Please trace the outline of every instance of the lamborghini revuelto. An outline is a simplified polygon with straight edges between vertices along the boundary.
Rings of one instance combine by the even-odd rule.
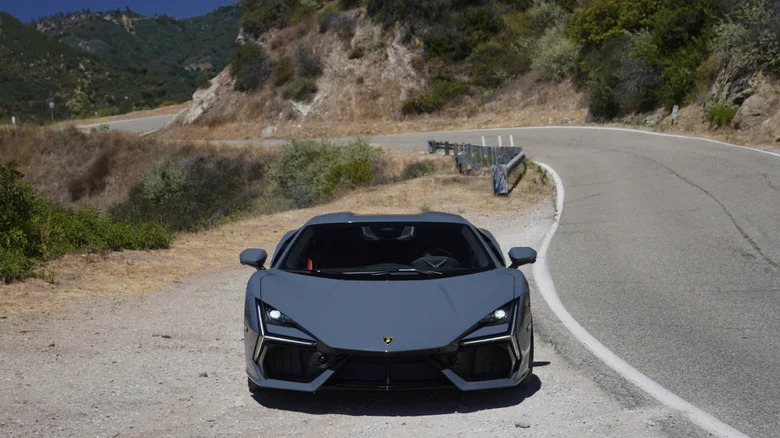
[[[518,266],[536,261],[536,251],[526,247],[511,248],[508,267],[497,241],[489,231],[477,228],[460,216],[429,212],[417,215],[389,215],[363,216],[345,212],[314,217],[299,229],[287,232],[278,244],[268,269],[263,268],[268,255],[263,249],[246,249],[240,256],[241,263],[257,269],[248,282],[245,301],[245,350],[249,390],[254,393],[266,388],[314,392],[326,388],[376,389],[380,390],[454,387],[465,390],[511,387],[529,382],[533,372],[533,322],[527,281]]]

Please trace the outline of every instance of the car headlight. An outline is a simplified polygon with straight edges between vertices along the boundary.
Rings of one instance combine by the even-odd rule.
[[[514,302],[510,302],[499,308],[490,313],[480,320],[479,325],[484,326],[494,325],[507,323],[511,320],[512,313],[514,306]]]
[[[262,315],[263,321],[268,324],[293,327],[297,327],[297,323],[280,311],[269,305],[264,303],[258,305],[258,313]]]

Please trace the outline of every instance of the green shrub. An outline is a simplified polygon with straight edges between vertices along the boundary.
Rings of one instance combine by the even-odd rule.
[[[153,223],[131,224],[114,220],[111,216],[89,208],[68,209],[39,197],[31,187],[21,180],[22,175],[10,163],[0,167],[0,282],[6,283],[20,280],[35,274],[34,269],[38,263],[70,252],[87,251],[101,251],[127,249],[152,249],[168,247],[174,236],[168,229]]]
[[[240,21],[241,27],[246,31],[256,36],[260,35],[273,27],[282,27],[287,25],[291,22],[297,8],[300,8],[300,2],[295,0],[242,0],[245,12]]]
[[[721,103],[714,103],[709,105],[705,113],[705,118],[708,122],[711,129],[718,129],[722,127],[730,125],[738,110],[738,107]]]
[[[720,59],[722,65],[732,70],[745,72],[757,70],[762,70],[768,72],[780,73],[780,27],[777,16],[773,14],[766,0],[749,0],[739,4],[715,28],[714,51]],[[780,9],[775,1],[775,9]]]
[[[601,122],[610,121],[619,114],[619,107],[614,95],[611,87],[602,78],[591,80],[588,86],[588,110],[590,115],[594,121]]]
[[[360,6],[361,4],[361,0],[339,0],[338,3],[340,9],[343,10],[347,10],[356,8]]]
[[[579,47],[576,45],[565,36],[561,27],[547,29],[539,40],[532,61],[532,68],[537,71],[546,79],[561,80],[574,71],[576,67],[579,56]]]
[[[292,58],[288,57],[284,57],[278,60],[273,68],[272,76],[273,84],[278,87],[283,85],[287,83],[294,78],[294,71]]]
[[[295,63],[295,69],[299,76],[305,78],[316,78],[322,74],[322,64],[318,55],[308,46],[303,44],[299,44],[296,49],[294,61]]]
[[[424,37],[425,49],[429,56],[442,58],[446,60],[459,61],[468,57],[476,47],[494,38],[505,30],[504,22],[499,11],[490,5],[478,7],[468,7],[460,13],[452,25],[444,26],[444,31],[437,33],[430,33]]]
[[[433,163],[429,161],[417,161],[406,165],[403,170],[402,177],[404,179],[412,179],[421,177],[435,173],[435,167]]]
[[[358,59],[363,57],[364,55],[364,48],[361,46],[357,46],[353,48],[348,52],[348,59],[352,60],[353,59]]]
[[[546,29],[560,26],[564,24],[568,14],[562,7],[552,0],[534,0],[533,4],[527,11],[530,27],[538,34],[542,34]]]
[[[291,99],[300,102],[306,102],[311,100],[318,90],[316,83],[314,80],[307,78],[297,78],[282,88],[282,96],[286,99]]]
[[[472,81],[477,85],[490,88],[494,88],[499,86],[506,81],[514,77],[518,74],[528,70],[531,60],[517,53],[508,47],[496,41],[490,41],[480,45],[471,53],[468,59]]]
[[[198,89],[206,89],[210,87],[211,85],[211,80],[212,78],[210,74],[204,72],[199,74],[196,79],[196,84]]]
[[[223,217],[248,209],[261,192],[263,169],[259,163],[240,158],[232,159],[221,157],[202,157],[195,159],[188,159],[175,162],[165,161],[158,164],[154,171],[142,176],[137,184],[131,190],[127,200],[114,208],[113,213],[116,217],[136,223],[155,222],[164,224],[175,230],[193,231],[215,225]]]
[[[107,117],[116,115],[120,114],[120,112],[119,108],[114,106],[109,106],[111,107],[104,108],[97,111],[97,117]],[[177,104],[174,101],[173,104]]]
[[[470,93],[468,85],[455,79],[447,77],[436,77],[432,82],[428,90],[421,92],[403,102],[401,110],[403,114],[412,114],[433,113],[443,108],[449,101],[458,96]]]
[[[319,28],[321,33],[324,33],[328,31],[335,32],[344,37],[351,37],[354,33],[356,22],[353,16],[348,13],[340,12],[326,8],[319,17]]]
[[[268,78],[271,72],[271,64],[263,51],[258,45],[252,44],[245,44],[236,48],[232,53],[230,57],[230,73],[235,81],[235,89],[241,91],[250,91],[255,89],[262,85]]]
[[[379,152],[365,141],[359,140],[344,146],[338,146],[325,141],[309,140],[294,140],[279,148],[279,154],[270,167],[268,175],[271,196],[289,201],[290,207],[303,208],[311,206],[328,199],[341,189],[370,185],[374,178],[375,171],[378,165]]]

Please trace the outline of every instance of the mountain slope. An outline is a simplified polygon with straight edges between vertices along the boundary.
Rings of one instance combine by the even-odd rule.
[[[116,66],[93,55],[72,48],[62,43],[50,40],[30,26],[24,24],[9,14],[0,12],[0,119],[8,120],[12,115],[23,121],[41,123],[50,118],[48,102],[53,101],[56,105],[54,116],[57,120],[101,113],[115,113],[156,106],[167,100],[187,101],[189,88],[183,88],[176,93],[169,92],[165,77],[148,72],[133,71]]]
[[[219,71],[225,66],[228,55],[235,45],[235,38],[238,31],[238,20],[243,12],[239,5],[219,8],[202,16],[180,20],[165,16],[145,17],[129,10],[94,13],[88,11],[44,18],[35,23],[36,28],[49,38],[94,54],[117,65],[138,70],[168,75],[170,85],[178,85],[174,79],[183,80],[193,87],[198,73],[203,72],[210,74]]]

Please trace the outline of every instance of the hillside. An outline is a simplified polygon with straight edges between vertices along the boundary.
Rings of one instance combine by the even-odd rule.
[[[63,119],[108,112],[115,113],[156,106],[167,100],[187,100],[186,89],[176,94],[170,93],[162,76],[147,72],[138,72],[116,66],[93,55],[72,48],[62,43],[49,40],[33,28],[20,22],[9,14],[0,12],[0,97],[0,119],[7,122],[11,115],[24,122],[41,123],[50,119],[48,101],[55,102],[54,118]]]
[[[149,72],[165,76],[167,87],[175,94],[183,87],[190,94],[194,89],[197,77],[201,74],[213,76],[226,65],[229,53],[234,48],[239,19],[243,12],[239,4],[219,8],[205,15],[186,19],[175,19],[164,15],[151,17],[140,15],[128,9],[123,11],[91,12],[87,10],[77,13],[42,18],[34,22],[34,26],[50,39],[62,42],[72,47],[89,52],[116,65],[144,72]]]
[[[175,137],[205,137],[236,138],[296,135],[338,135],[465,126],[494,126],[617,122],[677,130],[746,133],[764,143],[780,137],[780,28],[778,0],[698,0],[693,2],[608,0],[552,0],[457,2],[396,0],[341,1],[325,4],[303,1],[245,0],[240,39],[249,43],[232,57],[232,67],[216,77],[210,90],[196,92],[191,109],[178,120],[185,128],[169,134]],[[674,104],[683,108],[674,127],[669,116]]]

